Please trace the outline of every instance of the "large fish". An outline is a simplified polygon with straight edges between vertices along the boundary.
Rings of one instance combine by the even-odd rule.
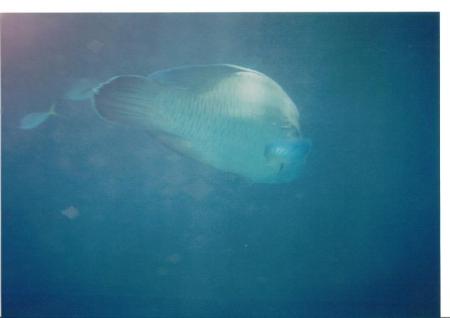
[[[250,69],[232,65],[212,65],[185,66],[156,72],[146,77],[129,75],[113,77],[98,87],[94,96],[94,106],[102,118],[117,123],[149,131],[162,142],[174,150],[221,170],[240,175],[254,182],[274,183],[291,181],[298,176],[311,143],[300,136],[299,113],[294,103],[279,85],[266,75]]]

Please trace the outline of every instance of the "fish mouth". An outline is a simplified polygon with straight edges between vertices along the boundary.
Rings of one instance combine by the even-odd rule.
[[[310,147],[310,140],[299,139],[297,140],[281,140],[267,145],[264,151],[264,156],[266,161],[267,169],[270,169],[273,176],[277,183],[285,183],[296,179],[302,172]]]

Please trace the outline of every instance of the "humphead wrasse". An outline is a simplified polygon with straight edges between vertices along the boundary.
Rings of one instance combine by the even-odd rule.
[[[294,103],[279,85],[266,75],[250,69],[232,65],[220,64],[216,65],[185,66],[156,72],[146,77],[130,75],[113,77],[98,87],[94,96],[94,105],[100,116],[106,120],[148,131],[162,142],[176,151],[221,170],[242,176],[254,182],[274,183],[291,181],[297,177],[308,153],[310,142],[301,137],[298,110]]]

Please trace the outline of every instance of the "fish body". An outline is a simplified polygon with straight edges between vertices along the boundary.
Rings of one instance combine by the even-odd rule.
[[[94,105],[101,117],[113,122],[149,131],[163,143],[175,150],[218,169],[240,175],[255,182],[273,183],[290,181],[296,178],[304,161],[305,154],[294,147],[287,147],[287,151],[295,150],[289,155],[290,159],[275,164],[273,159],[277,154],[270,153],[271,159],[267,159],[267,147],[280,142],[293,145],[304,142],[300,134],[299,113],[294,103],[279,85],[273,80],[260,72],[238,66],[221,64],[180,67],[156,72],[147,77],[137,76],[122,76],[114,77],[100,86],[94,97]],[[284,169],[279,169],[282,162]]]

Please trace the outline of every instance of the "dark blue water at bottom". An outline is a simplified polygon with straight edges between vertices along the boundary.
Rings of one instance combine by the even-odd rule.
[[[431,13],[360,14],[7,14],[2,16],[2,304],[3,317],[439,317],[439,15]],[[61,99],[72,82],[82,77],[102,81],[119,74],[145,75],[170,66],[215,63],[231,63],[258,70],[278,81],[299,108],[302,133],[313,142],[300,178],[287,184],[256,184],[204,165],[166,149],[145,132],[108,123],[99,118],[89,102]],[[46,111],[55,100],[60,117],[54,117],[33,130],[18,130],[20,119],[29,112]]]

